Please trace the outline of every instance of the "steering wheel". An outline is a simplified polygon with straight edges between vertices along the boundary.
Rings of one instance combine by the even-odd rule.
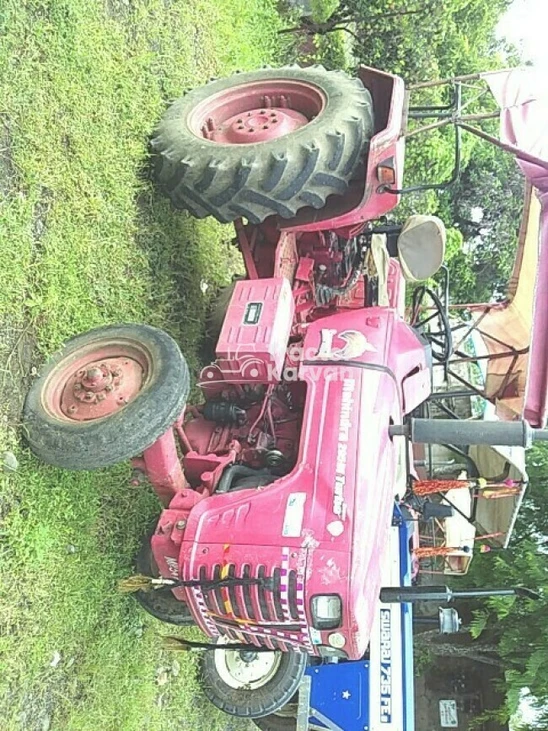
[[[453,341],[452,332],[446,309],[436,292],[425,286],[421,285],[414,290],[412,300],[410,325],[428,339],[432,347],[432,356],[437,361],[443,363],[446,367],[453,351]]]

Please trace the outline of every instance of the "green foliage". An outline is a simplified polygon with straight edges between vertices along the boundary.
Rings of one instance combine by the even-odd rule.
[[[495,0],[489,3],[479,0],[342,0],[330,16],[321,15],[321,20],[314,18],[317,33],[327,34],[343,26],[354,39],[356,57],[373,66],[404,75],[408,81],[462,74],[499,66],[504,46],[496,41],[494,30],[498,19],[511,0]],[[301,30],[310,30],[312,23],[305,21]],[[327,6],[324,0],[321,7]]]
[[[322,23],[328,20],[335,12],[339,6],[339,0],[310,0],[310,16],[312,20],[318,23]]]
[[[529,483],[517,518],[512,541],[513,545],[519,546],[524,539],[534,540],[545,550],[548,546],[548,502],[546,498],[548,493],[548,446],[544,444],[536,444],[527,452],[527,470],[529,478]]]
[[[320,63],[330,70],[345,69],[349,66],[349,60],[345,38],[343,31],[337,31],[327,36],[318,36],[314,39],[316,50],[314,56],[316,62]]]
[[[62,471],[38,463],[16,439],[18,413],[9,419],[4,410],[18,384],[12,370],[21,356],[26,373],[69,336],[96,325],[122,321],[146,321],[169,330],[177,338],[195,371],[207,304],[201,285],[226,283],[238,261],[235,249],[228,246],[234,228],[211,221],[194,221],[156,193],[147,173],[147,141],[168,100],[214,76],[278,61],[280,20],[274,0],[130,0],[2,0],[0,20],[0,454],[9,445],[20,461],[18,473],[0,472],[0,728],[4,731],[51,729],[67,731],[160,731],[226,729],[226,719],[202,698],[193,657],[175,657],[161,649],[162,624],[148,618],[132,599],[117,594],[116,581],[130,573],[140,537],[161,507],[149,489],[129,486],[129,465],[91,473]],[[37,346],[31,359],[16,346],[25,337]],[[4,348],[5,334],[16,333],[7,352]]]
[[[432,664],[435,657],[431,652],[429,648],[419,642],[415,642],[413,648],[413,660],[414,672],[416,676],[422,675]]]
[[[507,724],[510,713],[509,715],[507,708],[503,706],[501,709],[489,709],[484,711],[478,716],[474,718],[468,727],[469,731],[482,731],[486,728],[486,724],[493,722],[499,727]]]
[[[478,586],[526,586],[541,593],[540,601],[517,599],[493,598],[477,604],[470,626],[471,635],[496,645],[505,666],[506,707],[501,709],[508,717],[515,713],[525,688],[530,690],[530,703],[539,709],[548,706],[548,624],[546,620],[548,609],[548,504],[546,497],[548,482],[548,448],[542,444],[533,447],[527,454],[527,467],[529,482],[516,522],[509,550],[475,555],[466,583]],[[538,731],[548,729],[548,713],[540,714],[538,722],[518,726],[519,731]]]
[[[541,593],[541,598],[537,601],[520,598],[508,598],[496,597],[488,598],[474,614],[472,630],[474,636],[481,636],[496,644],[506,668],[506,679],[508,710],[510,714],[515,713],[522,688],[529,688],[532,697],[541,705],[548,703],[548,626],[546,622],[546,615],[548,608],[548,555],[540,550],[537,542],[524,538],[519,545],[519,549],[512,548],[500,553],[475,556],[468,579],[478,586],[525,586]]]
[[[540,709],[536,718],[531,722],[526,722],[519,718],[517,721],[513,719],[512,731],[548,731],[548,709]]]
[[[523,208],[525,181],[513,157],[493,146],[477,145],[475,152],[459,180],[450,191],[443,194],[440,207],[462,234],[465,247],[452,263],[452,297],[454,302],[476,302],[489,301],[493,296],[502,299],[506,292],[507,282],[513,266]],[[469,270],[469,275],[463,278],[464,270]]]
[[[483,610],[476,610],[473,614],[473,619],[469,625],[470,629],[470,633],[473,639],[478,639],[487,626],[489,615],[487,611]]]

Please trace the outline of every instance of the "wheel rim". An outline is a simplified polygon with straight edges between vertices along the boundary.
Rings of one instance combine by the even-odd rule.
[[[215,651],[215,665],[218,675],[225,684],[236,690],[256,690],[267,684],[275,675],[281,663],[281,654],[277,652],[254,652],[251,645],[250,649],[245,651],[224,649]]]
[[[279,138],[307,125],[323,110],[326,100],[325,94],[316,86],[304,81],[275,79],[242,84],[214,95],[205,100],[191,112],[188,122],[189,127],[196,136],[219,144],[253,144]]]
[[[62,359],[49,376],[42,390],[42,403],[46,411],[57,419],[70,422],[94,421],[106,418],[114,413],[118,412],[134,400],[148,385],[152,372],[152,358],[147,349],[137,341],[113,341],[104,339],[82,347]]]

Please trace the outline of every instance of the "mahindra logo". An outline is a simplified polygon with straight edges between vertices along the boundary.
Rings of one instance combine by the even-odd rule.
[[[319,360],[351,360],[359,357],[366,352],[376,352],[376,348],[370,343],[364,334],[356,330],[346,330],[339,333],[334,329],[322,329],[320,332],[320,345],[314,357]],[[335,338],[343,341],[344,345],[341,347],[335,347],[334,342]]]

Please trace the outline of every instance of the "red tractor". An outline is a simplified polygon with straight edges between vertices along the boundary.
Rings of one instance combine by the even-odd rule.
[[[30,390],[25,407],[26,430],[31,447],[45,461],[70,469],[95,469],[130,458],[155,489],[164,508],[138,559],[138,571],[151,577],[152,591],[139,590],[136,597],[155,617],[177,624],[194,623],[227,649],[204,653],[205,693],[220,709],[237,716],[262,717],[277,711],[295,695],[309,657],[359,659],[367,651],[395,498],[406,490],[408,448],[390,432],[431,393],[431,357],[442,357],[420,332],[404,320],[405,280],[428,279],[443,260],[444,230],[437,218],[413,217],[402,229],[381,218],[397,205],[401,186],[406,96],[401,78],[363,67],[357,79],[318,67],[294,67],[241,74],[212,82],[174,102],[162,120],[153,141],[159,183],[176,206],[235,225],[247,277],[234,283],[215,349],[216,359],[198,375],[203,404],[186,406],[190,375],[177,345],[167,334],[146,325],[110,325],[73,338],[47,366]]]

